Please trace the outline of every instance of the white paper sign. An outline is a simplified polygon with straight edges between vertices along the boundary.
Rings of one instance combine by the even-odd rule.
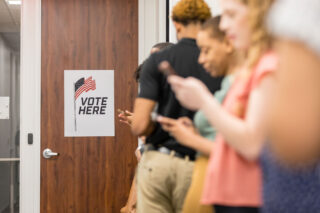
[[[65,137],[86,137],[109,136],[115,136],[114,117],[114,70],[90,70],[86,71],[80,70],[64,70],[64,123]]]
[[[9,119],[10,117],[9,115],[10,111],[9,107],[10,99],[9,97],[0,97],[0,119]]]

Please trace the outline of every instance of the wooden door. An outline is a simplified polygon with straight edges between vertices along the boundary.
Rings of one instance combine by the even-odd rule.
[[[134,99],[136,95],[137,86],[133,78],[133,72],[137,66],[138,56],[138,0],[42,0],[42,74],[41,96],[42,100],[41,107],[41,150],[48,148],[60,154],[57,158],[47,159],[41,158],[41,213],[49,212],[60,213],[66,212],[85,213],[117,213],[125,203],[128,195],[136,164],[134,153],[137,143],[136,138],[132,136],[129,128],[115,121],[115,137],[87,137],[81,138],[77,137],[69,138],[64,137],[64,70],[115,70],[115,108],[132,109]]]

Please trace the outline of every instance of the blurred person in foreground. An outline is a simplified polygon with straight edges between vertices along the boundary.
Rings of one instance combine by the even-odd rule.
[[[188,110],[182,107],[176,99],[167,81],[167,76],[160,72],[158,68],[159,64],[163,61],[168,61],[179,76],[184,77],[193,76],[205,82],[214,92],[220,88],[221,78],[217,79],[212,78],[197,62],[200,51],[197,46],[195,40],[202,23],[211,17],[210,9],[204,0],[181,0],[175,6],[172,11],[172,17],[179,42],[175,45],[163,51],[151,55],[147,60],[143,67],[140,78],[140,92],[138,97],[135,102],[132,126],[132,132],[137,136],[146,135],[146,149],[139,164],[137,173],[138,191],[137,209],[139,213],[143,213],[166,212],[171,213],[175,212],[180,213],[182,210],[184,200],[188,189],[190,185],[195,155],[195,151],[187,147],[180,145],[175,139],[162,129],[159,123],[152,121],[151,114],[158,103],[157,113],[175,119],[186,116],[192,119],[194,115],[194,111]]]
[[[269,117],[270,141],[264,151],[261,159],[264,178],[264,201],[263,212],[302,213],[320,212],[320,116],[320,29],[319,25],[320,17],[320,1],[308,0],[278,0],[271,11],[268,21],[268,25],[271,32],[275,37],[274,48],[279,58],[279,69],[276,73],[276,84],[271,102]]]
[[[197,158],[195,162],[192,178],[192,182],[185,200],[183,209],[183,213],[212,213],[213,211],[211,205],[202,205],[200,202],[204,181],[205,174],[210,154],[216,134],[215,130],[210,124],[202,111],[198,111],[195,115],[193,122],[189,119],[185,117],[177,119],[173,119],[164,117],[158,117],[158,121],[162,124],[163,129],[167,131],[181,144],[194,149],[198,152]],[[220,20],[220,16],[217,16],[206,21],[202,26],[197,36],[197,44],[200,49],[199,63],[213,76],[225,76],[221,84],[221,89],[214,94],[215,98],[222,103],[233,81],[233,72],[236,68],[237,64],[237,57],[233,47],[227,38],[224,32],[219,29]]]
[[[221,0],[222,16],[220,28],[225,31],[231,42],[237,50],[245,52],[245,65],[235,73],[235,79],[222,105],[210,93],[203,83],[193,78],[184,79],[177,76],[170,76],[168,80],[181,104],[189,109],[203,111],[212,126],[216,128],[218,133],[211,153],[207,171],[202,200],[203,204],[212,204],[217,213],[257,213],[262,205],[262,175],[259,158],[266,136],[266,112],[270,97],[270,91],[275,81],[274,72],[277,68],[277,57],[271,50],[271,39],[265,27],[264,19],[274,0]]]

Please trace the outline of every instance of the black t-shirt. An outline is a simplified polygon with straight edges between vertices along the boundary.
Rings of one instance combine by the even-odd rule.
[[[167,77],[162,74],[158,69],[158,64],[166,59],[171,64],[179,76],[186,77],[192,76],[201,80],[205,83],[212,93],[221,88],[220,87],[222,78],[214,78],[202,68],[202,66],[198,64],[198,59],[200,52],[194,39],[190,39],[184,38],[174,45],[159,52],[153,54],[147,59],[142,68],[140,79],[140,92],[138,97],[152,100],[158,103],[157,114],[175,119],[186,116],[193,120],[194,112],[189,110],[181,106],[176,98],[167,81]],[[161,128],[161,127],[157,122],[155,129],[151,135],[147,137],[146,142],[157,146],[162,145],[183,155],[188,155],[192,157],[194,156],[195,152],[194,150],[181,145],[177,141]]]

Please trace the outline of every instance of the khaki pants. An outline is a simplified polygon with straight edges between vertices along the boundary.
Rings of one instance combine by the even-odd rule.
[[[204,205],[203,206],[200,202],[204,185],[205,176],[206,174],[206,170],[208,163],[208,158],[203,156],[199,156],[195,162],[194,167],[192,178],[192,182],[187,194],[184,204],[183,209],[183,213],[212,213],[214,212],[212,206]]]
[[[168,155],[155,151],[146,151],[143,155],[138,167],[137,179],[138,183],[137,188],[138,188],[137,213],[181,213],[185,197],[191,182],[191,177],[194,163],[186,159],[179,158],[172,155]]]

